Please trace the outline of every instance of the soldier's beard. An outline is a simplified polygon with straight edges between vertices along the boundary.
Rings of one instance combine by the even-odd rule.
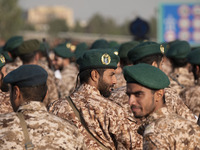
[[[114,85],[110,85],[107,83],[103,81],[104,80],[100,78],[99,81],[98,90],[99,90],[101,95],[107,98],[108,97],[111,95],[111,90],[109,89],[112,89]]]

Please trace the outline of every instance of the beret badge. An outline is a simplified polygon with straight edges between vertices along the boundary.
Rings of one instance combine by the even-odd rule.
[[[164,53],[164,49],[163,45],[160,45],[160,50],[163,55]]]
[[[2,54],[0,57],[0,59],[1,63],[5,63],[5,58]]]
[[[108,65],[108,63],[109,65],[111,61],[111,57],[107,54],[105,54],[107,53],[103,54],[101,58],[102,64]]]

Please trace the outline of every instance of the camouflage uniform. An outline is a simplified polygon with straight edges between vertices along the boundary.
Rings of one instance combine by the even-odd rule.
[[[63,68],[63,70],[61,72],[62,78],[61,80],[59,79],[56,80],[58,88],[60,98],[64,98],[65,96],[69,96],[69,95],[74,89],[76,85],[76,80],[78,72],[78,70],[74,63],[71,63],[71,64]]]
[[[177,90],[178,94],[183,90],[184,90],[185,87],[188,87],[194,85],[193,73],[192,75],[192,73],[188,73],[190,72],[185,68],[176,68],[174,72],[169,75],[170,83],[170,87],[171,87]],[[178,81],[181,85],[180,85],[176,82]]]
[[[71,96],[72,100],[82,115],[85,121],[87,126],[92,134],[105,146],[111,149],[142,149],[142,137],[134,132],[130,133],[129,130],[131,130],[130,126],[122,109],[119,105],[108,100],[101,96],[99,91],[94,87],[87,84],[82,84]],[[103,149],[93,140],[75,115],[71,107],[66,99],[54,102],[50,108],[50,112],[73,123],[78,127],[80,132],[84,135],[84,140],[86,144],[88,149],[95,150]]]
[[[199,97],[200,93],[200,86],[197,85],[193,87],[189,87],[180,93],[180,97],[181,97],[183,101],[192,112],[197,116],[199,116],[200,112],[200,101]]]
[[[166,107],[164,107],[153,113],[148,116],[146,121],[145,124],[145,130],[143,135],[144,139],[144,143],[143,146],[145,150],[154,149],[170,149],[168,150],[175,149],[183,149],[187,150],[192,149],[200,149],[200,127],[196,124],[177,115],[178,114],[169,113],[169,112]]]
[[[50,70],[46,61],[42,60],[43,61],[39,61],[38,64],[40,66],[46,70],[48,74],[47,82],[48,90],[48,95],[47,102],[43,102],[47,105],[48,105],[54,101],[59,99],[58,91],[55,81],[55,77],[53,71],[51,69]]]
[[[0,114],[6,113],[13,112],[13,109],[10,102],[10,96],[9,92],[2,92],[0,89]]]
[[[8,63],[5,65],[6,69],[6,73],[8,73],[16,69],[23,64],[19,57],[17,57],[14,62]]]
[[[178,95],[175,89],[170,88],[166,88],[164,89],[165,93],[165,99],[166,105],[168,110],[176,113],[184,118],[194,122],[198,121],[196,120],[194,115],[188,108],[181,99]],[[109,98],[110,100],[115,102],[122,106],[124,109],[127,115],[131,118],[133,117],[133,114],[128,103],[129,99],[127,95],[126,94],[126,86],[119,88],[114,90]]]
[[[120,74],[116,74],[117,83],[115,84],[115,88],[119,88],[123,86],[126,86],[126,82],[124,78],[123,73],[118,73]]]
[[[30,138],[35,147],[34,149],[42,150],[43,149],[62,149],[71,150],[84,149],[83,137],[77,132],[77,128],[69,123],[47,112],[46,108],[43,103],[34,101],[31,102],[19,107],[18,111],[22,112],[23,115],[27,124],[28,132]],[[15,112],[11,113],[5,114],[0,115],[0,150],[14,149],[21,150],[25,149],[24,142],[24,136],[20,122]]]

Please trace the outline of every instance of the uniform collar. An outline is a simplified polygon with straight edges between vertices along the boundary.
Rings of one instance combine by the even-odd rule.
[[[20,106],[17,111],[18,112],[25,110],[29,110],[40,111],[38,110],[43,111],[47,111],[46,107],[45,107],[44,103],[36,101],[29,101],[31,102],[27,102]]]
[[[163,107],[161,108],[155,112],[154,112],[147,117],[145,124],[147,125],[159,119],[160,118],[164,117],[169,115],[169,113],[167,109],[167,107]]]

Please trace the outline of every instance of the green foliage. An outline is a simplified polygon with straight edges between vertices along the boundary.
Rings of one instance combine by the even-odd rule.
[[[54,35],[56,35],[60,32],[65,32],[69,31],[69,28],[65,21],[66,20],[60,19],[54,19],[50,21],[49,20],[48,26],[49,24],[49,31],[48,29],[49,34]]]
[[[99,14],[94,14],[89,20],[86,27],[81,27],[81,26],[79,22],[80,21],[76,21],[75,27],[74,27],[73,31],[75,32],[79,32],[94,33],[103,34],[122,35],[129,35],[129,22],[127,21],[122,24],[123,25],[118,25],[114,19],[110,18],[106,18]]]
[[[6,40],[17,33],[20,29],[22,25],[22,12],[18,5],[18,0],[0,0],[0,37]]]

